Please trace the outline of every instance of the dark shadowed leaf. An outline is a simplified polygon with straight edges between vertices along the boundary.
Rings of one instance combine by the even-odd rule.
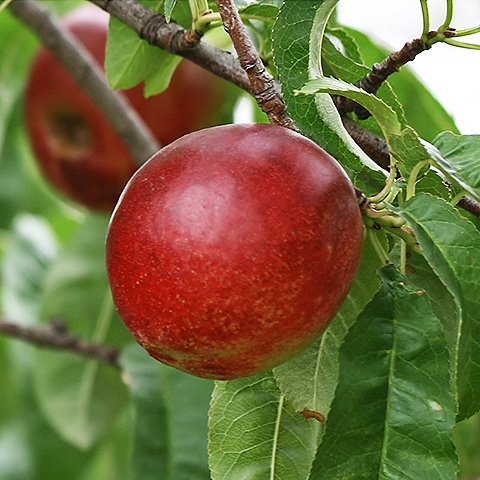
[[[213,381],[197,378],[161,364],[153,359],[139,345],[133,344],[125,350],[121,360],[125,373],[124,377],[133,399],[135,410],[135,442],[133,456],[133,474],[135,480],[209,480],[207,457],[207,417]]]
[[[480,410],[480,367],[477,362],[480,357],[480,273],[480,234],[473,224],[459,215],[455,208],[443,200],[427,194],[419,194],[403,204],[398,211],[414,229],[425,256],[433,270],[449,290],[455,301],[457,308],[456,350],[452,353],[456,359],[455,365],[458,402],[459,406],[459,419],[467,418]]]
[[[422,291],[416,291],[407,284],[406,278],[390,267],[380,270],[384,286],[367,306],[348,333],[340,350],[340,370],[339,383],[327,423],[325,433],[312,469],[311,480],[369,479],[456,480],[457,462],[452,440],[452,433],[455,420],[455,403],[450,391],[449,358],[441,323],[432,312],[426,293]]]
[[[40,318],[46,322],[56,318],[64,321],[70,333],[90,342],[119,347],[132,338],[117,315],[110,294],[104,262],[104,242],[108,218],[93,214],[83,223],[67,245],[60,253],[46,277],[40,307]],[[128,398],[126,390],[119,373],[114,367],[67,352],[44,349],[36,351],[34,367],[34,377],[36,392],[42,410],[50,422],[64,438],[81,448],[88,448],[103,434],[121,408],[127,404]]]

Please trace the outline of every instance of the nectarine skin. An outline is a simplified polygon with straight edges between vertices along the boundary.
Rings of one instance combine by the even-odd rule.
[[[82,204],[94,209],[111,211],[127,181],[137,168],[125,145],[97,107],[73,80],[64,68],[49,51],[42,47],[34,59],[28,81],[25,99],[25,114],[27,129],[36,158],[47,179],[60,191]],[[215,124],[222,95],[222,81],[189,61],[183,59],[173,76],[169,88],[160,94],[146,99],[143,94],[143,84],[123,92],[162,146],[179,137],[194,130]],[[98,7],[88,5],[74,10],[63,19],[64,25],[86,48],[102,68],[104,64],[109,15]]]
[[[216,379],[229,379],[254,375],[282,363],[312,343],[326,328],[349,291],[359,266],[363,243],[363,230],[361,214],[352,184],[338,163],[313,142],[287,128],[265,124],[245,124],[210,128],[182,137],[154,155],[129,181],[112,216],[106,243],[106,264],[114,300],[121,318],[140,344],[157,360],[197,376]]]

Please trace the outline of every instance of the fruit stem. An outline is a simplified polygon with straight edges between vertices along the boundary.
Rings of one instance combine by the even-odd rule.
[[[406,200],[412,198],[415,194],[415,190],[418,176],[421,170],[427,165],[431,165],[431,160],[425,160],[417,163],[412,170],[409,178],[407,183],[406,196]]]
[[[450,203],[452,206],[456,206],[465,196],[467,191],[463,190],[454,196],[450,202]]]
[[[211,9],[209,8],[208,1],[206,0],[189,0],[189,3],[192,16],[192,25],[194,25],[203,14],[208,11],[211,12]]]
[[[222,20],[220,14],[211,10],[207,10],[198,17],[193,23],[193,27],[195,31],[204,33],[209,29],[218,27],[222,25]]]
[[[385,200],[389,195],[391,191],[395,181],[397,174],[397,162],[395,161],[391,166],[389,175],[386,181],[385,186],[379,193],[374,196],[368,198],[368,204],[377,204]]]
[[[480,50],[480,45],[478,44],[469,43],[465,42],[458,41],[450,38],[451,39],[445,39],[444,42],[452,46],[470,49],[479,50]]]
[[[379,258],[381,262],[385,267],[391,264],[390,260],[378,237],[377,233],[374,229],[368,228],[368,236],[371,242],[373,247]]]
[[[467,28],[468,29],[456,30],[455,32],[455,36],[456,38],[459,37],[471,35],[480,32],[480,25],[476,25],[478,26]]]
[[[449,29],[453,16],[453,0],[446,0],[446,16],[445,20],[443,24],[439,29],[439,31],[444,31]]]
[[[379,227],[399,227],[405,224],[404,219],[400,217],[392,215],[390,210],[376,210],[371,207],[372,206],[366,205],[363,210],[366,217],[372,219],[374,223]]]
[[[422,11],[423,29],[421,37],[422,39],[426,39],[430,28],[429,12],[428,9],[427,0],[420,0],[421,8]]]
[[[405,225],[401,227],[383,227],[386,231],[398,237],[405,243],[406,247],[416,252],[423,255],[423,253],[416,239],[414,232],[412,228]],[[401,256],[405,259],[406,255]]]

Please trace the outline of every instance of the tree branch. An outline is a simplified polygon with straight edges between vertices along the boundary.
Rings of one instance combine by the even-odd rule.
[[[380,166],[388,171],[390,164],[390,155],[387,143],[386,141],[361,125],[355,122],[347,116],[342,116],[342,121],[345,128],[349,134],[366,154]]]
[[[401,50],[392,53],[380,63],[376,63],[372,66],[372,70],[360,80],[354,84],[369,93],[376,94],[378,90],[388,77],[392,74],[399,71],[402,66],[411,61],[420,53],[431,48],[431,45],[420,39],[414,39],[413,41],[407,42]],[[359,119],[366,119],[371,116],[370,112],[356,102],[345,97],[338,96],[334,98],[337,107],[342,114],[353,112],[357,115]]]
[[[241,19],[233,0],[216,0],[217,5],[225,28],[231,38],[239,59],[240,64],[247,73],[251,86],[250,90],[256,99],[259,106],[267,115],[271,123],[281,125],[291,129],[296,130],[292,121],[286,114],[286,107],[281,94],[275,87],[275,82],[273,77],[266,69]]]
[[[87,342],[79,338],[69,334],[66,329],[64,322],[60,320],[55,320],[45,325],[32,327],[22,326],[5,320],[0,317],[0,334],[6,335],[29,342],[38,346],[70,351],[87,358],[96,360],[113,366],[119,368],[119,351],[110,347]]]
[[[475,199],[469,195],[468,194],[456,204],[458,205],[458,206],[480,218],[480,203]]]
[[[136,111],[132,108],[124,95],[111,89],[102,70],[93,59],[90,54],[50,13],[41,3],[33,0],[14,0],[9,6],[10,10],[32,30],[37,34],[43,44],[65,67],[74,79],[98,107],[126,144],[136,163],[140,165],[158,150],[159,146],[157,141]]]
[[[164,16],[146,7],[135,0],[88,0],[120,20],[134,30],[139,36],[150,44],[161,48],[169,52],[186,58],[218,76],[225,79],[250,92],[250,85],[248,77],[241,67],[237,59],[227,52],[219,48],[197,40],[193,40],[190,33],[174,22],[167,23]]]

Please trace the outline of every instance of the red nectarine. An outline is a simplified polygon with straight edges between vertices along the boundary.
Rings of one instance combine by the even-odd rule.
[[[114,300],[121,318],[141,345],[157,360],[200,377],[227,379],[252,375],[280,364],[311,344],[326,328],[350,289],[360,262],[363,242],[363,222],[353,186],[339,164],[312,141],[286,128],[265,124],[245,124],[210,128],[184,136],[162,149],[137,171],[127,185],[114,211],[109,228],[106,250],[107,269]]]

